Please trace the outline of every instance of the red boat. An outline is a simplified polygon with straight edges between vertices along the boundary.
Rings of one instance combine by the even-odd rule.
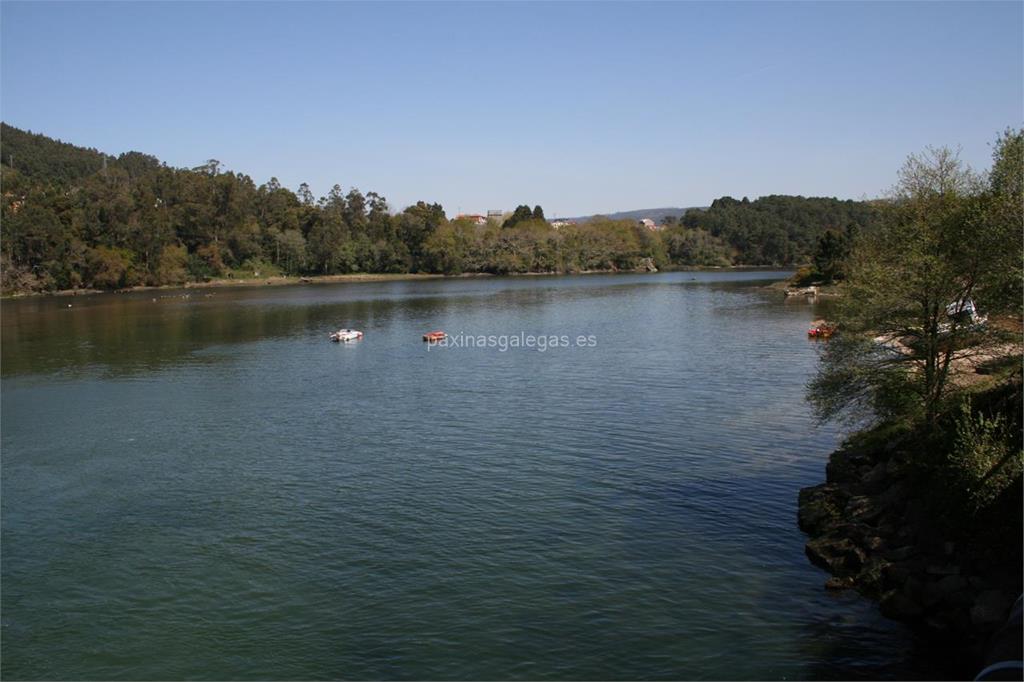
[[[423,340],[427,342],[437,343],[446,338],[446,333],[442,331],[434,331],[423,334]]]
[[[826,339],[832,336],[836,330],[836,326],[825,324],[823,324],[818,326],[812,327],[808,331],[808,336],[812,338],[822,338]]]

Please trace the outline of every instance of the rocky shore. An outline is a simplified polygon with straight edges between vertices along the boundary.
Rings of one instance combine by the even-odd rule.
[[[883,615],[907,623],[928,637],[950,642],[966,658],[980,660],[991,635],[1004,624],[1020,589],[1020,575],[1011,568],[1014,562],[980,552],[968,542],[954,542],[943,535],[926,500],[916,493],[907,459],[898,438],[881,446],[863,447],[848,444],[830,456],[825,483],[799,491],[799,526],[809,537],[805,550],[811,562],[832,574],[824,586],[831,590],[853,589],[878,601]]]

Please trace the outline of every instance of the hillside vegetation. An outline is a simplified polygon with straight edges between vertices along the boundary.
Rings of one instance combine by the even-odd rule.
[[[657,267],[756,265],[788,266],[809,262],[822,236],[870,227],[876,209],[864,203],[801,197],[768,197],[754,201],[719,198],[707,211],[689,210],[680,223],[670,215],[663,230],[650,230],[631,220],[597,219],[553,229],[539,207],[503,224],[494,220],[483,227],[465,220],[449,220],[440,204],[423,200],[395,214],[381,194],[336,186],[318,200],[305,183],[292,192],[273,178],[260,186],[243,173],[225,171],[216,159],[192,169],[171,168],[150,155],[134,151],[112,156],[5,125],[0,130],[0,180],[2,184],[0,268],[4,293],[80,288],[114,289],[139,285],[169,285],[227,277],[427,272],[444,274],[605,271]]]

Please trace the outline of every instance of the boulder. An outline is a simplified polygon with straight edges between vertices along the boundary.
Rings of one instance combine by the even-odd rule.
[[[798,515],[799,528],[810,535],[818,535],[833,527],[838,521],[840,517],[840,510],[835,503],[838,492],[837,486],[828,483],[802,489],[799,494]]]
[[[927,606],[932,606],[941,602],[950,603],[953,599],[954,595],[967,587],[967,581],[958,575],[948,575],[937,580],[926,583],[924,591],[923,603]]]
[[[914,601],[906,596],[898,590],[891,590],[883,595],[879,603],[881,611],[886,617],[897,620],[916,620],[922,615],[923,609]]]
[[[970,609],[970,618],[972,623],[979,626],[998,626],[1004,622],[1014,601],[1013,596],[1000,590],[987,590],[980,593],[975,600],[973,605]]]
[[[933,576],[948,576],[959,575],[961,569],[957,566],[952,564],[931,564],[926,567],[926,573]]]
[[[867,559],[865,553],[848,538],[829,538],[815,538],[808,541],[805,547],[805,552],[809,560],[815,565],[841,577],[847,576],[859,570]]]
[[[881,517],[883,511],[875,502],[873,498],[862,495],[852,497],[848,500],[845,510],[845,514],[847,517],[862,523],[873,524]]]
[[[886,558],[894,562],[902,562],[918,555],[918,551],[917,548],[911,545],[904,545],[890,550],[885,553]]]
[[[844,577],[842,578],[834,576],[828,579],[825,583],[825,589],[832,591],[839,591],[853,588],[854,584],[854,579],[851,577]]]
[[[885,540],[878,536],[872,536],[867,538],[866,538],[864,547],[872,552],[880,552],[884,550],[886,546]]]
[[[878,462],[866,473],[862,481],[865,491],[871,494],[876,494],[882,492],[886,487],[889,479],[887,471],[887,463],[883,462]]]

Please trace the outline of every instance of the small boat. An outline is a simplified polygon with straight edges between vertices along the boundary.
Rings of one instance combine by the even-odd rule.
[[[811,327],[808,331],[808,336],[812,338],[821,338],[826,339],[831,337],[835,333],[836,329],[835,325],[824,324]]]
[[[439,342],[447,337],[446,333],[443,331],[434,331],[423,334],[423,340],[427,342],[435,343]]]
[[[363,332],[357,330],[347,329],[341,329],[330,334],[330,340],[337,342],[347,342],[357,340],[363,338]]]

